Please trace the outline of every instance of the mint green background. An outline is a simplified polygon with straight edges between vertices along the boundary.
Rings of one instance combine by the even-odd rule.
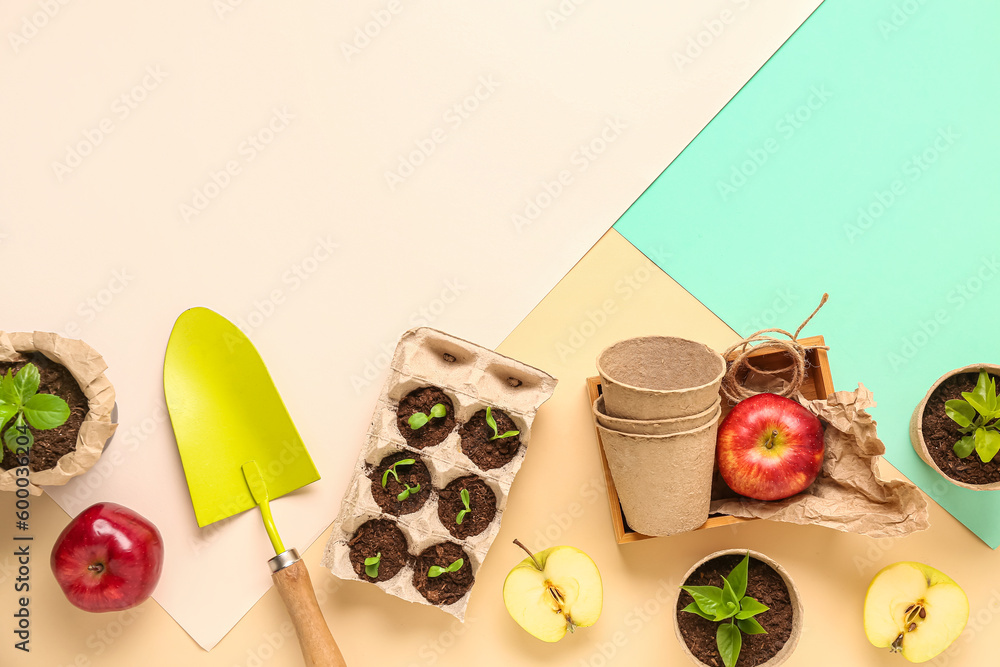
[[[803,333],[826,335],[836,388],[853,389],[860,381],[873,391],[879,406],[873,410],[889,461],[992,547],[1000,545],[1000,493],[964,490],[945,482],[916,456],[907,437],[910,414],[935,379],[952,368],[979,362],[1000,363],[1000,210],[1000,130],[996,129],[1000,99],[1000,3],[965,0],[827,0],[618,221],[615,228],[740,334],[769,325],[794,330],[827,291],[832,299]],[[756,152],[761,166],[724,199],[718,188]],[[877,217],[857,223],[859,206],[878,214],[878,191],[887,204],[894,180],[899,194]],[[823,87],[833,96],[808,111],[798,108]],[[935,161],[922,170],[911,159],[927,150]],[[711,47],[690,68],[711,66]],[[802,120],[796,129],[783,118],[798,109]],[[934,141],[950,131],[958,139]],[[759,151],[772,149],[765,163]]]

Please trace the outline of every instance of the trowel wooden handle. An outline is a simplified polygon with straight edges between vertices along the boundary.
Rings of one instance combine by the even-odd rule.
[[[306,667],[346,667],[346,662],[331,633],[317,601],[307,568],[293,548],[280,554],[268,562],[272,569],[272,579],[281,597],[294,625],[305,662]]]

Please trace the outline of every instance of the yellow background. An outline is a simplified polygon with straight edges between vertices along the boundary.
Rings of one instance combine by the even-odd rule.
[[[405,603],[359,582],[340,582],[319,566],[325,534],[304,553],[325,615],[350,665],[416,666],[421,665],[569,665],[685,665],[685,658],[675,640],[669,606],[680,576],[698,559],[714,550],[732,547],[757,549],[779,561],[795,579],[805,603],[804,633],[789,665],[902,665],[905,661],[868,645],[861,624],[861,610],[867,583],[882,566],[901,560],[919,560],[942,570],[966,589],[972,609],[968,630],[934,665],[995,665],[995,637],[1000,606],[1000,581],[994,553],[956,521],[931,502],[931,530],[898,540],[878,540],[817,528],[756,522],[620,546],[615,545],[584,380],[595,373],[593,360],[604,346],[626,337],[654,333],[694,338],[721,350],[738,338],[734,332],[612,230],[591,250],[498,348],[501,352],[548,371],[561,381],[553,397],[539,412],[528,457],[515,482],[500,533],[474,587],[465,625],[432,608]],[[139,667],[220,665],[285,667],[303,664],[285,612],[274,590],[269,591],[212,652],[206,653],[152,600],[129,612],[99,615],[79,611],[64,599],[48,568],[49,549],[69,517],[46,496],[32,500],[32,653],[13,651],[14,543],[5,529],[0,554],[0,665]],[[549,646],[527,635],[508,616],[501,600],[502,579],[524,554],[510,543],[516,537],[537,550],[556,544],[571,544],[586,551],[597,563],[604,579],[605,606],[599,623]],[[13,497],[0,496],[0,521],[13,521]],[[838,360],[851,351],[832,349],[829,357],[836,386]],[[891,478],[899,474],[883,462],[882,472]]]

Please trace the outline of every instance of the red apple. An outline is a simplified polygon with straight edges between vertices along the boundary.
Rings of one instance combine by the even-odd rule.
[[[762,393],[739,402],[723,421],[718,430],[717,457],[719,470],[726,484],[738,494],[758,500],[778,500],[790,497],[806,489],[819,474],[824,458],[823,428],[819,419],[796,401],[770,393]]]
[[[87,508],[69,523],[56,540],[51,556],[51,566],[56,579],[69,601],[85,611],[98,612],[120,611],[136,606],[147,599],[155,588],[162,571],[164,551],[160,533],[150,522],[136,512],[115,503],[98,503]]]

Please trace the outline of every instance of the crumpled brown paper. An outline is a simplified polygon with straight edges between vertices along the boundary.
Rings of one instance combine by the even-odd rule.
[[[929,525],[927,500],[914,484],[901,480],[884,481],[878,476],[878,458],[885,453],[885,446],[878,437],[875,423],[865,409],[875,405],[872,392],[860,384],[856,392],[839,391],[826,400],[798,400],[824,422],[825,459],[819,477],[806,491],[786,500],[765,502],[742,498],[719,499],[712,503],[711,512],[746,518],[758,518],[798,524],[818,525],[877,538],[901,536],[927,529]]]
[[[69,370],[88,399],[88,412],[81,426],[75,450],[61,457],[55,466],[48,470],[30,472],[28,490],[31,495],[41,495],[40,486],[60,486],[91,468],[99,459],[106,443],[118,427],[110,419],[115,402],[115,390],[105,375],[107,366],[101,355],[83,341],[65,338],[54,333],[38,332],[7,333],[0,331],[0,361],[8,362],[22,360],[20,352],[38,352]],[[0,471],[0,491],[16,491],[16,470]]]

